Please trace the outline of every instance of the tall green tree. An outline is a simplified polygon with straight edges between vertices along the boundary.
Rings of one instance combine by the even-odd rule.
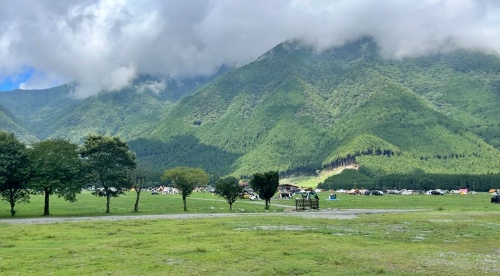
[[[253,177],[249,184],[254,190],[258,193],[259,197],[265,199],[265,209],[269,209],[271,199],[277,191],[279,184],[279,175],[277,171],[271,171],[263,173],[257,173],[253,174]]]
[[[95,186],[103,189],[100,191],[96,189],[95,194],[106,197],[106,213],[110,213],[110,198],[119,196],[124,193],[124,189],[130,188],[130,171],[136,167],[136,163],[135,154],[129,150],[128,144],[117,137],[110,137],[98,135],[95,136],[91,135],[85,141],[83,146],[80,151],[81,156],[83,160],[88,179],[93,184],[98,184]]]
[[[176,187],[181,193],[184,207],[184,211],[188,211],[187,210],[186,198],[192,193],[193,189],[197,186],[203,186],[207,185],[210,180],[210,176],[201,168],[177,167],[176,168],[165,170],[161,178],[163,182],[164,181],[169,181],[173,183],[174,187]]]
[[[15,205],[24,202],[28,203],[30,198],[29,192],[27,188],[27,184],[31,176],[31,168],[29,158],[27,154],[25,145],[22,143],[12,134],[0,131],[0,199],[7,201],[10,205],[11,209],[10,212],[13,217],[15,214]]]
[[[243,194],[243,189],[239,184],[238,180],[234,177],[225,177],[227,178],[222,178],[217,181],[215,187],[215,191],[218,195],[223,197],[228,203],[230,207],[230,210],[232,210],[232,205],[237,199],[242,198]]]
[[[82,163],[79,157],[78,146],[68,141],[61,139],[56,139],[52,140],[48,140],[36,143],[28,151],[33,170],[33,173],[29,183],[29,188],[33,190],[44,194],[44,207],[43,216],[50,215],[49,207],[50,203],[49,199],[51,195],[55,194],[59,197],[63,197],[66,200],[72,202],[76,201],[76,195],[81,192],[82,182],[83,177],[82,170]]]
[[[437,183],[431,179],[427,178],[423,178],[418,181],[419,189],[426,190],[435,189],[439,188],[437,187]]]

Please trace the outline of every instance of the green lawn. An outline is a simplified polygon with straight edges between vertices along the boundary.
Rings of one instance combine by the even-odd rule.
[[[401,195],[369,196],[337,195],[338,200],[332,201],[327,200],[329,192],[319,193],[320,199],[320,209],[358,209],[362,208],[379,209],[421,209],[453,211],[487,211],[500,210],[498,205],[490,204],[490,195],[486,193],[479,193],[475,195],[447,195],[441,196],[419,195],[405,196]],[[136,194],[132,191],[117,198],[111,198],[111,215],[158,214],[184,213],[180,195],[152,195],[148,192],[142,192],[139,207],[139,212],[133,212]],[[93,196],[87,191],[83,191],[77,198],[77,202],[70,203],[54,196],[50,198],[50,210],[52,216],[86,216],[105,215],[106,198]],[[187,199],[188,213],[214,213],[229,212],[229,205],[220,197],[207,193],[194,193]],[[30,204],[17,204],[15,218],[37,217],[43,215],[43,196],[37,195],[31,197]],[[264,201],[251,201],[247,199],[242,199],[233,204],[233,212],[264,212]],[[270,212],[281,212],[287,209],[295,209],[295,199],[279,201],[272,199]],[[9,205],[3,200],[0,204],[0,218],[11,218]]]
[[[183,203],[180,195],[152,195],[150,192],[142,191],[139,204],[139,212],[133,212],[133,209],[136,197],[136,193],[132,191],[113,199],[112,197],[110,205],[110,215],[130,215],[187,213],[183,211]],[[51,216],[93,216],[105,215],[106,198],[93,196],[89,191],[83,191],[77,198],[77,202],[71,203],[56,197],[51,197],[50,206],[50,210]],[[225,202],[223,198],[207,193],[193,193],[187,200],[188,213],[229,212],[229,205]],[[31,196],[30,203],[16,205],[16,213],[15,218],[37,217],[43,215],[43,196],[39,195]],[[264,201],[239,200],[233,206],[233,212],[241,212],[241,208],[246,212],[264,212]],[[11,218],[9,205],[2,201],[0,204],[0,218]],[[278,207],[272,206],[271,211],[283,211],[284,207]],[[285,204],[292,204],[290,201]]]
[[[0,275],[220,275],[368,275],[372,274],[393,275],[479,275],[500,273],[500,244],[498,240],[500,204],[491,204],[487,193],[474,195],[416,196],[401,196],[389,195],[378,197],[339,195],[339,201],[326,201],[327,194],[321,194],[320,210],[361,208],[394,209],[420,209],[416,212],[361,215],[355,219],[347,220],[285,216],[253,216],[218,218],[66,222],[50,224],[12,224],[0,222]],[[52,216],[75,216],[104,215],[105,200],[83,193],[75,204],[53,198]],[[182,199],[177,195],[152,195],[143,193],[140,214],[167,213],[182,213]],[[209,194],[195,193],[188,200],[188,213],[229,212],[227,203]],[[133,215],[134,192],[111,201],[111,215]],[[42,211],[41,196],[34,196],[30,204],[19,205],[16,217],[40,217]],[[235,203],[233,212],[264,212],[263,202],[256,204],[245,199]],[[286,208],[280,204],[293,206],[293,201],[273,201],[269,212],[280,213]],[[2,203],[1,219],[10,218],[8,204]]]

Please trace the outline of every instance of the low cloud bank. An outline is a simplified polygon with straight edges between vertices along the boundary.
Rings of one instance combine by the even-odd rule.
[[[115,91],[127,86],[140,74],[148,74],[166,79],[209,75],[222,65],[239,66],[251,61],[279,43],[289,39],[299,39],[321,50],[365,36],[374,37],[386,57],[397,58],[447,51],[460,47],[493,50],[500,54],[500,1],[490,0],[428,0],[388,1],[352,0],[348,1],[296,0],[244,0],[240,1],[220,0],[179,1],[173,0],[158,1],[108,0],[55,1],[49,0],[0,0],[0,80],[17,77],[28,69],[36,72],[19,87],[26,89],[44,88],[70,81],[76,82],[74,95],[81,98],[95,95],[102,90]]]

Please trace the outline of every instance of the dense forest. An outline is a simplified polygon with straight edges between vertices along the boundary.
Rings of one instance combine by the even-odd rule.
[[[361,170],[347,169],[341,173],[330,177],[323,182],[318,184],[318,188],[325,189],[356,189],[383,190],[391,190],[389,189],[400,190],[405,189],[426,191],[434,189],[452,190],[465,189],[472,191],[479,191],[486,192],[493,188],[498,188],[500,181],[500,174],[426,174],[422,172],[410,174],[391,174],[376,176],[369,176],[366,171]]]

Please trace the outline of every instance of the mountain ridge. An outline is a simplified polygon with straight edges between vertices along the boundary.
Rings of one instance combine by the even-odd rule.
[[[500,173],[500,58],[493,54],[461,50],[449,53],[396,60],[382,57],[373,39],[364,38],[338,47],[319,52],[297,41],[285,42],[278,45],[254,61],[237,69],[229,70],[186,92],[173,101],[151,91],[139,93],[136,85],[119,92],[103,94],[73,106],[66,100],[66,113],[45,123],[37,133],[45,133],[43,137],[62,137],[80,140],[92,130],[99,134],[124,136],[140,160],[164,169],[174,166],[199,166],[213,174],[243,176],[259,171],[278,170],[284,173],[313,173],[317,170],[354,162],[364,167],[370,174],[409,173],[419,170],[430,173]],[[44,109],[30,116],[42,116]],[[23,122],[31,121],[23,116]]]

